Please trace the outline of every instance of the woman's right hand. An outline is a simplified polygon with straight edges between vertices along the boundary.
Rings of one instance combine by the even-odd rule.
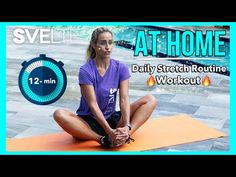
[[[122,131],[115,129],[111,129],[109,133],[110,134],[108,134],[111,139],[113,144],[115,145],[113,146],[119,146],[125,143],[126,140],[128,135],[123,133]]]
[[[114,129],[110,129],[109,133],[108,134],[111,140],[114,145],[115,146],[116,146],[119,140],[118,136],[118,132]]]
[[[125,144],[127,139],[129,138],[129,129],[128,131],[127,127],[119,127],[121,128],[117,128],[116,130],[118,142],[120,145]]]

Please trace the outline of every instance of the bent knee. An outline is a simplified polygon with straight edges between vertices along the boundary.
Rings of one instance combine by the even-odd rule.
[[[62,109],[58,109],[53,113],[53,117],[56,122],[58,122],[62,120],[63,118],[64,116],[65,118],[66,111]]]
[[[146,97],[148,101],[148,103],[149,103],[155,108],[157,105],[157,100],[153,95],[149,94],[147,95],[146,96]]]

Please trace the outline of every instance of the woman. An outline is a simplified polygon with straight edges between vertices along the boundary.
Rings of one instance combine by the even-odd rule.
[[[74,137],[81,140],[95,140],[105,147],[117,147],[133,140],[130,136],[149,118],[156,106],[156,100],[152,95],[148,95],[136,101],[130,105],[129,103],[128,88],[129,80],[130,76],[128,67],[116,60],[110,58],[113,45],[113,35],[111,31],[105,28],[101,27],[93,31],[91,38],[90,44],[87,50],[88,60],[80,69],[79,74],[79,83],[81,91],[81,99],[80,106],[75,114],[61,109],[55,111],[53,116],[55,120],[63,129]],[[116,97],[118,90],[119,92],[119,99],[120,111],[115,111]]]

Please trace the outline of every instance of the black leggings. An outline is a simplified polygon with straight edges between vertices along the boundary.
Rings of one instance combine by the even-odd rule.
[[[94,131],[100,135],[104,136],[108,135],[107,134],[100,124],[98,122],[96,119],[89,115],[76,115],[81,118],[85,121],[86,121],[93,131]],[[119,121],[121,117],[121,112],[119,111],[115,111],[110,117],[106,119],[111,128],[114,129],[116,128]]]

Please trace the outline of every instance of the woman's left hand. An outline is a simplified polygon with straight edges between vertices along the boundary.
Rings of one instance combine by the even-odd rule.
[[[129,131],[129,129],[126,125],[125,127],[116,128],[117,132],[120,132],[118,133],[123,134],[128,135]]]
[[[129,137],[129,131],[128,127],[120,127],[119,129],[118,127],[115,131],[117,136],[116,143],[118,146],[119,146],[125,143],[126,141]]]

